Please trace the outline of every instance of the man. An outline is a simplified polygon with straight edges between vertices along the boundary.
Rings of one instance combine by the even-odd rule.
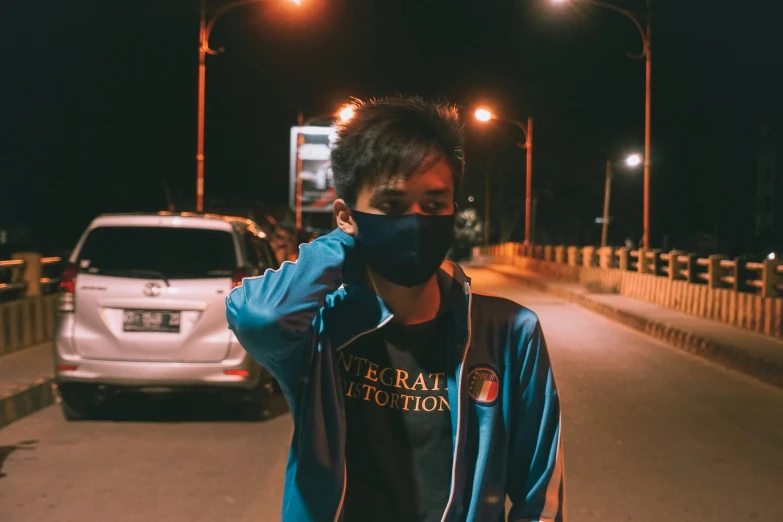
[[[278,379],[294,418],[294,432],[286,473],[282,520],[364,522],[503,521],[507,495],[512,503],[509,521],[560,521],[565,519],[559,401],[541,328],[535,313],[507,300],[475,294],[461,268],[444,260],[452,240],[455,200],[465,165],[457,109],[416,99],[388,99],[356,104],[354,117],[340,128],[332,159],[338,198],[333,207],[339,229],[300,248],[299,260],[245,281],[226,299],[229,324],[246,350]]]

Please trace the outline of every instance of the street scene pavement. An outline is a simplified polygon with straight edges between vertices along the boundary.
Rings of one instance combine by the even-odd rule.
[[[505,275],[485,269],[471,269],[475,291],[503,296],[533,309],[541,317],[562,399],[569,521],[776,521],[783,520],[783,498],[780,494],[783,469],[783,391],[685,353],[560,298],[534,291]],[[98,421],[67,423],[56,404],[0,430],[0,521],[26,522],[127,521],[279,521],[283,474],[293,425],[281,398],[275,401],[271,419],[262,423],[237,422],[236,413],[212,397],[193,396],[161,398],[128,396],[115,399],[101,410]]]

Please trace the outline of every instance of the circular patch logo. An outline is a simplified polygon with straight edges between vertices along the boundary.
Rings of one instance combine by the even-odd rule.
[[[479,366],[472,369],[468,376],[468,390],[471,397],[476,403],[487,405],[494,403],[497,399],[499,395],[499,378],[495,370],[487,366]]]

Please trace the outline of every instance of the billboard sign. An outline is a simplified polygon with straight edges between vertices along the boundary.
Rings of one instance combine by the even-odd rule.
[[[301,181],[302,212],[331,212],[333,203],[336,197],[331,165],[331,152],[336,136],[336,127],[303,126],[291,128],[290,142],[291,158],[289,201],[292,210],[296,210],[297,181]]]

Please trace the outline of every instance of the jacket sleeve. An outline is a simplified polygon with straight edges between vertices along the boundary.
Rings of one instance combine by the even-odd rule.
[[[508,522],[566,522],[564,467],[561,440],[561,416],[559,398],[543,333],[537,318],[533,321],[526,317],[520,326],[520,369],[512,407],[508,458],[506,491],[512,503],[508,518]]]
[[[307,351],[312,347],[313,323],[327,296],[341,286],[346,253],[350,253],[354,245],[354,238],[338,229],[310,243],[301,246],[298,260],[294,262],[284,262],[278,270],[267,270],[262,276],[243,279],[243,285],[235,287],[226,299],[228,324],[245,350],[277,379],[286,395],[292,396],[297,388],[309,357]]]

